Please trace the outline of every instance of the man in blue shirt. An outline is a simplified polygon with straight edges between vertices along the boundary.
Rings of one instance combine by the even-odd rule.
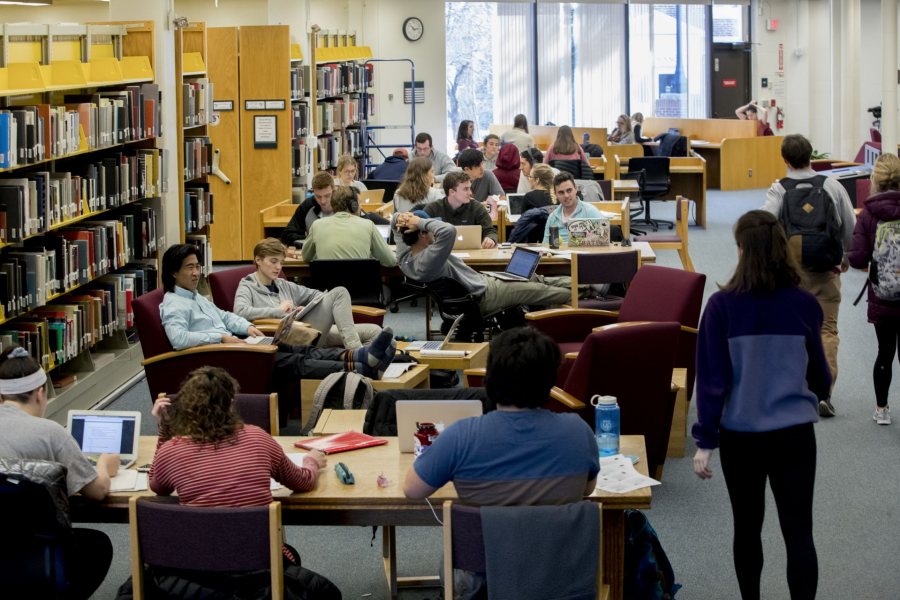
[[[189,244],[177,244],[170,247],[162,258],[162,281],[166,293],[160,307],[160,316],[170,343],[177,350],[205,344],[224,343],[242,343],[240,336],[256,337],[264,335],[247,320],[231,312],[222,310],[197,292],[201,270],[196,248]],[[320,379],[334,372],[353,371],[370,378],[379,379],[392,360],[396,351],[391,329],[386,328],[367,346],[351,350],[279,344],[275,367],[277,377]]]

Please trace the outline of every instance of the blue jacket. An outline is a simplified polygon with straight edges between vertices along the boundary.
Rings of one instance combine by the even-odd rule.
[[[368,175],[367,179],[385,181],[401,181],[406,171],[408,164],[407,160],[397,156],[389,156]]]

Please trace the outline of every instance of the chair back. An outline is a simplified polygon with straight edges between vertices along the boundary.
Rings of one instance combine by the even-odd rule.
[[[162,287],[136,298],[133,303],[134,319],[144,358],[147,359],[173,350],[163,327],[159,309],[166,291]]]
[[[369,191],[378,190],[384,190],[382,201],[384,204],[392,201],[397,188],[399,187],[400,182],[392,180],[381,180],[367,179],[363,181]]]
[[[553,159],[549,161],[550,166],[555,168],[562,172],[570,173],[574,179],[582,179],[586,180],[593,177],[593,172],[589,164],[580,159]]]
[[[590,398],[596,394],[616,396],[621,412],[621,435],[644,435],[647,449],[649,471],[652,477],[662,468],[666,456],[675,403],[675,395],[671,385],[680,328],[677,322],[658,322],[622,323],[603,327],[587,337],[569,374],[564,386],[564,390],[589,405]],[[593,427],[592,409],[582,415],[588,416],[589,424]]]
[[[613,200],[612,186],[613,182],[611,179],[603,179],[601,180],[597,180],[596,182],[600,188],[601,192],[601,197],[605,200]]]
[[[237,393],[235,397],[235,409],[245,423],[257,426],[273,436],[280,436],[278,406],[278,394],[274,393],[268,394],[249,394]]]
[[[572,307],[577,308],[582,306],[593,308],[614,309],[618,307],[600,306],[588,302],[578,300],[578,286],[588,284],[623,284],[628,285],[638,270],[640,258],[639,250],[634,249],[628,251],[604,253],[576,253],[572,255]],[[621,305],[621,297],[617,304]]]
[[[276,502],[260,507],[230,507],[216,508],[181,506],[175,498],[132,497],[129,507],[132,554],[132,579],[136,599],[143,595],[143,565],[215,573],[242,572],[266,569],[272,572],[272,598],[282,598],[283,582],[281,504]]]
[[[313,288],[325,291],[341,286],[345,287],[349,293],[353,304],[359,304],[368,306],[383,307],[384,303],[382,289],[381,266],[377,259],[369,258],[365,259],[343,259],[313,260],[310,264],[310,274]]]
[[[704,274],[655,265],[647,265],[639,269],[632,280],[619,314],[618,322],[641,321],[674,321],[689,327],[696,328],[699,323],[703,294],[706,276]]]
[[[248,275],[256,271],[256,265],[248,265],[214,272],[207,275],[213,301],[216,306],[226,311],[233,312],[234,301],[237,289],[241,280]]]
[[[631,173],[643,171],[643,176],[639,181],[641,189],[641,194],[644,198],[647,194],[660,195],[668,193],[670,184],[669,180],[670,168],[670,162],[668,157],[635,157],[628,160],[629,173]]]

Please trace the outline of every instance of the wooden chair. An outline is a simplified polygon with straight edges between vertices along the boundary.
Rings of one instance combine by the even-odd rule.
[[[527,546],[530,532],[535,529],[528,524],[543,521],[556,515],[564,515],[563,519],[572,527],[591,527],[596,529],[597,543],[579,555],[580,569],[594,574],[594,586],[597,599],[608,598],[609,589],[603,585],[602,550],[602,504],[587,501],[581,503],[555,506],[521,506],[491,507],[495,511],[501,511],[521,521],[522,551],[515,556],[509,556],[506,566],[519,572],[549,569],[548,564],[534,564]],[[448,500],[443,503],[443,519],[444,561],[443,566],[444,598],[450,600],[454,599],[454,568],[489,575],[487,571],[485,539],[482,523],[482,508],[457,504]],[[556,536],[541,536],[537,533],[530,536],[534,545],[564,548],[570,539],[571,528],[561,527]],[[537,590],[529,588],[521,590],[510,590],[510,597],[540,597],[545,591],[548,598],[552,590]],[[558,592],[563,582],[554,582],[552,592]],[[523,576],[521,585],[527,585],[531,582]],[[592,515],[595,509],[597,517],[595,522]]]
[[[247,572],[261,570],[270,570],[271,598],[284,599],[281,503],[273,502],[266,506],[214,508],[181,506],[177,499],[133,496],[129,502],[129,514],[133,597],[137,600],[154,596],[144,590],[145,565],[167,569],[178,569],[208,573]]]
[[[245,423],[256,426],[273,436],[280,436],[278,398],[278,393],[264,394],[251,394],[237,393],[234,398],[235,410]],[[174,402],[179,394],[163,394],[158,397],[168,397]]]
[[[682,196],[676,196],[676,225],[674,234],[650,233],[634,237],[635,241],[647,241],[654,250],[677,250],[684,269],[691,272],[695,271],[688,249],[688,212],[690,201]]]

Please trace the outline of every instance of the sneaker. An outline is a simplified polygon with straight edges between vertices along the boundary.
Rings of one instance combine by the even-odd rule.
[[[834,408],[832,404],[829,399],[819,401],[819,412],[820,416],[825,417],[834,417],[836,413]]]
[[[886,406],[882,408],[876,408],[875,412],[873,416],[873,420],[879,425],[891,425],[891,419],[890,410],[889,406]]]

